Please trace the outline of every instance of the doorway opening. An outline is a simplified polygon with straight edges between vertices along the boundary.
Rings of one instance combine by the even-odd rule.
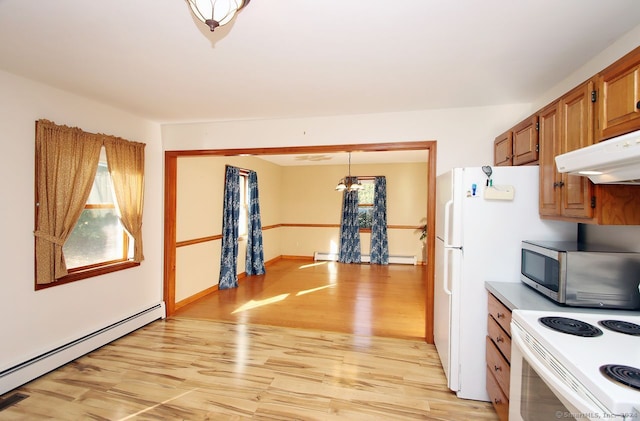
[[[163,296],[167,311],[167,317],[175,314],[176,258],[176,246],[177,173],[179,157],[210,156],[243,156],[250,155],[254,156],[269,155],[338,153],[357,152],[416,151],[428,151],[427,168],[427,226],[434,227],[435,221],[436,141],[420,141],[414,142],[312,146],[263,148],[229,149],[186,151],[165,151],[164,242],[164,279]],[[434,277],[433,264],[428,264],[426,280],[425,327],[425,341],[433,344],[433,293]],[[427,249],[427,262],[434,262],[435,233],[433,229],[427,231],[426,245]]]

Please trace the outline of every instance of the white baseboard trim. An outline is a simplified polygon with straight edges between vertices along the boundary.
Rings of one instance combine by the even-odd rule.
[[[153,321],[166,318],[165,303],[161,302],[119,321],[37,356],[0,371],[0,395],[16,388],[73,360],[113,341]]]
[[[415,265],[417,264],[417,260],[416,256],[404,255],[389,255],[389,264],[404,264]],[[338,253],[322,252],[314,252],[314,261],[338,261]],[[370,254],[361,254],[361,263],[370,263]]]

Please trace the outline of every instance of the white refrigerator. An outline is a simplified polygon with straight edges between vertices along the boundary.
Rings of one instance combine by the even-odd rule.
[[[539,175],[538,166],[492,167],[490,179],[481,167],[456,168],[437,177],[436,235],[434,305],[434,341],[447,378],[448,386],[460,398],[489,401],[486,389],[486,342],[488,314],[485,281],[520,282],[520,252],[522,240],[574,240],[577,235],[577,223],[541,220],[538,213]]]

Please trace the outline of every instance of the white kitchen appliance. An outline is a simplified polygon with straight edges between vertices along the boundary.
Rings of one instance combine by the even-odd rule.
[[[556,156],[555,160],[559,172],[585,176],[589,178],[594,184],[640,184],[640,131],[635,131],[614,138]]]
[[[620,420],[640,420],[640,314],[628,312],[606,313],[575,313],[522,310],[513,310],[511,332],[512,332],[509,421],[529,421],[559,419]]]
[[[538,212],[539,171],[537,166],[517,166],[519,167],[471,168],[456,168],[437,177],[437,192],[434,306],[434,341],[450,387],[461,398],[489,401],[486,386],[485,338],[487,334],[487,294],[484,281],[520,282],[520,250],[522,240],[576,240],[577,224],[564,222],[540,220]]]

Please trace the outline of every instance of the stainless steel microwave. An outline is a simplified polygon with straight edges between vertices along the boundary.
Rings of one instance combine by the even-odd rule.
[[[620,250],[609,247],[591,246],[575,242],[547,242],[523,241],[521,253],[521,281],[557,303],[577,307],[628,309],[640,309],[640,253]]]

